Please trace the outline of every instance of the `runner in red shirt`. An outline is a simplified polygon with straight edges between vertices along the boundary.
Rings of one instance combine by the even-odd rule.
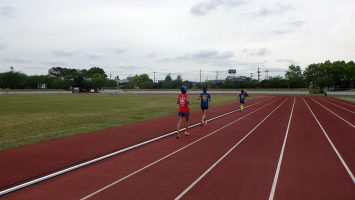
[[[182,86],[180,89],[181,91],[181,95],[180,93],[177,100],[177,104],[179,105],[178,111],[178,115],[177,132],[177,138],[180,138],[180,128],[182,120],[185,116],[186,123],[185,132],[184,134],[186,135],[190,135],[188,131],[189,121],[189,113],[190,115],[189,104],[190,104],[187,98],[188,98],[187,92],[187,88],[186,86]]]

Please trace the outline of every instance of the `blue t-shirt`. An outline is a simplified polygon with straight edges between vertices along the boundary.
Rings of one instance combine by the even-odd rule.
[[[208,93],[201,93],[199,97],[200,97],[201,105],[201,106],[205,107],[208,107],[208,102],[211,98],[210,94]]]
[[[240,93],[239,95],[240,103],[244,103],[244,99],[249,95],[246,93]]]

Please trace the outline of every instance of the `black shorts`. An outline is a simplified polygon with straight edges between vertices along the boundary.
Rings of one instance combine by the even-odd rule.
[[[180,117],[184,117],[188,119],[189,118],[189,114],[191,113],[188,112],[178,112],[178,116]]]
[[[201,110],[208,110],[208,106],[201,106]]]

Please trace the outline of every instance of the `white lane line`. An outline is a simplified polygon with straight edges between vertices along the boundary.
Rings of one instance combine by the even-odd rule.
[[[271,112],[261,121],[249,132],[237,143],[220,158],[212,165],[199,177],[190,185],[181,193],[175,198],[175,200],[179,200],[180,199],[190,190],[203,178],[214,168],[228,155],[252,133],[272,114],[282,105],[286,102],[288,98],[287,98],[278,106]]]
[[[116,151],[88,161],[72,166],[44,176],[31,180],[4,190],[0,191],[0,196],[4,195],[11,192],[33,185],[38,183],[55,177],[69,172],[80,168],[100,161],[120,154],[125,152],[139,147],[156,141],[172,135],[176,134],[176,131],[172,131],[172,132],[156,137],[128,147],[121,149]],[[209,121],[211,121],[239,111],[241,109],[236,109],[236,110],[226,113],[208,120]],[[253,104],[245,107],[251,107],[271,99],[273,99],[273,97],[272,97]],[[195,124],[188,127],[192,128],[200,125],[200,123]],[[184,128],[183,127],[182,131],[186,129]]]
[[[284,153],[285,147],[286,147],[286,143],[288,136],[290,126],[294,108],[296,98],[294,98],[294,100],[292,108],[290,115],[286,132],[282,147],[280,155],[278,162],[277,168],[275,174],[271,190],[269,197],[269,200],[273,200],[274,198],[275,193],[278,180],[280,170]]]
[[[332,101],[337,101],[335,102],[341,103],[345,105],[352,106],[350,107],[355,107],[355,105],[348,103],[347,103],[343,101],[338,99],[330,98]]]
[[[312,98],[311,98],[313,101],[320,105],[327,110],[342,120],[351,126],[353,127],[351,128],[355,128],[355,126],[354,125],[343,118],[341,117],[337,114],[332,111],[323,105],[316,101]]]
[[[259,108],[236,120],[235,120],[228,124],[214,131],[187,145],[163,157],[147,165],[136,171],[135,171],[128,175],[122,178],[117,180],[106,186],[80,199],[80,200],[84,200],[89,198],[113,186],[134,175],[158,163],[163,160],[168,158],[177,153],[202,140],[218,132],[223,129],[228,127],[246,117],[258,111],[274,102],[274,101],[271,102]]]
[[[355,178],[349,167],[348,167],[346,163],[342,157],[333,143],[325,130],[315,115],[312,110],[309,106],[307,102],[306,102],[304,98],[303,99],[303,100],[306,104],[311,113],[317,122],[321,129],[323,133],[327,139],[333,149],[341,162],[349,175],[355,185]]]
[[[353,115],[355,112],[346,108],[340,106],[336,104],[322,98],[317,98],[320,99],[323,101],[328,102],[328,103],[338,107],[344,110],[351,112]]]

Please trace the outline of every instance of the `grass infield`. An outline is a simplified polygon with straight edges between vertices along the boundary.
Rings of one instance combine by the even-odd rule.
[[[355,103],[355,96],[336,96],[337,98],[342,99],[346,101],[348,101],[354,103]]]
[[[0,95],[0,150],[2,150],[35,143],[87,132],[136,122],[174,114],[177,112],[176,95],[115,95],[87,94],[67,95],[55,94],[51,95],[48,94],[44,95]],[[236,101],[236,96],[230,96],[214,95],[212,100],[211,107],[218,105]],[[199,109],[199,101],[195,100],[197,96],[190,95],[191,106],[191,110],[195,110]]]

